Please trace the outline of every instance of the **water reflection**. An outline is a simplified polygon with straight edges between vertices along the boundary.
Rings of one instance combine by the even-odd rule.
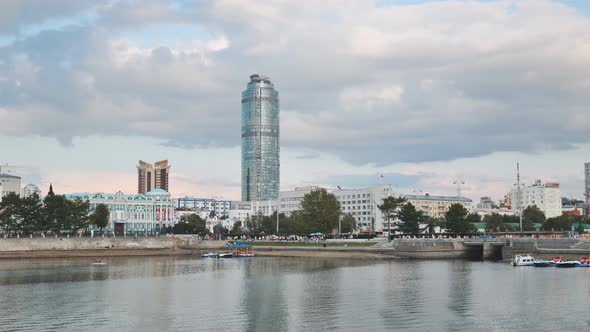
[[[262,330],[274,331],[331,330],[347,331],[434,330],[472,331],[481,330],[587,330],[586,309],[589,305],[590,269],[515,269],[504,264],[460,261],[368,261],[337,259],[266,258],[242,259],[203,259],[191,257],[138,257],[112,259],[106,267],[92,267],[87,259],[15,261],[0,261],[0,330],[19,331],[60,330],[111,330],[238,331]]]

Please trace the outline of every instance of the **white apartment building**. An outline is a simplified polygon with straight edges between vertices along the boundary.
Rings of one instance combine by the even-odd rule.
[[[358,230],[363,231],[371,231],[373,226],[376,232],[387,231],[388,221],[383,216],[378,206],[383,203],[383,199],[389,196],[397,197],[401,196],[414,205],[418,211],[422,211],[429,216],[438,218],[443,217],[446,212],[452,204],[458,203],[464,206],[467,210],[471,210],[472,201],[465,197],[422,195],[411,195],[394,193],[390,185],[381,185],[372,187],[360,189],[341,189],[332,191],[340,203],[343,214],[349,213],[354,217]],[[395,223],[392,221],[392,230]]]
[[[185,196],[185,197],[176,199],[176,208],[180,210],[186,210],[190,211],[212,213],[210,212],[214,211],[216,216],[221,217],[229,215],[229,211],[231,207],[231,201],[227,200],[220,199],[215,197],[211,198],[198,198]],[[199,215],[203,215],[200,212]]]
[[[546,218],[550,218],[557,217],[562,215],[562,203],[560,187],[559,183],[547,183],[543,184],[540,180],[536,180],[533,185],[521,187],[519,199],[518,189],[511,190],[511,194],[512,210],[517,211],[526,209],[527,207],[535,205],[545,214]]]

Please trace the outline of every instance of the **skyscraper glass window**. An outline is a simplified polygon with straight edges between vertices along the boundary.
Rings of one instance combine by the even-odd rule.
[[[278,92],[268,77],[255,74],[251,76],[246,90],[242,92],[242,108],[241,153],[242,201],[275,200],[279,198],[280,180],[280,155],[279,132],[279,103]]]

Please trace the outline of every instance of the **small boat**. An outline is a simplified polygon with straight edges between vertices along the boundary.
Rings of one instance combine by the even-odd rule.
[[[92,262],[93,267],[94,266],[102,266],[107,264],[106,260],[102,259],[99,259]]]
[[[553,265],[553,262],[549,260],[542,259],[538,259],[538,260],[533,261],[533,265],[536,267],[548,267]]]
[[[219,254],[219,258],[232,258],[233,256],[234,255],[230,252],[224,252],[226,253],[221,253]]]
[[[569,261],[560,261],[555,263],[556,268],[557,267],[566,268],[576,267],[581,264],[579,261],[571,261],[567,260]]]
[[[206,258],[218,258],[219,256],[219,254],[218,253],[210,252],[209,253],[205,253],[201,255],[201,257]]]
[[[534,266],[534,262],[535,260],[533,256],[526,254],[528,255],[516,255],[514,259],[511,262],[512,266]]]
[[[251,245],[244,244],[242,243],[236,243],[234,244],[228,245],[226,248],[230,249],[234,257],[254,257],[256,256],[253,250]]]

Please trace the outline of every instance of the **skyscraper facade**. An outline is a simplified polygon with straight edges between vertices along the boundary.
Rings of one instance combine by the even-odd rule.
[[[587,215],[590,215],[590,162],[584,164],[585,176],[585,182],[584,193],[586,197],[586,211]]]
[[[242,189],[242,201],[275,200],[279,198],[280,180],[280,155],[279,132],[279,95],[269,77],[253,74],[250,78],[247,88],[242,94],[241,167]]]
[[[138,167],[138,194],[144,194],[155,189],[162,189],[168,192],[169,190],[169,174],[170,166],[167,160],[158,161],[153,165],[141,160],[140,159]]]

